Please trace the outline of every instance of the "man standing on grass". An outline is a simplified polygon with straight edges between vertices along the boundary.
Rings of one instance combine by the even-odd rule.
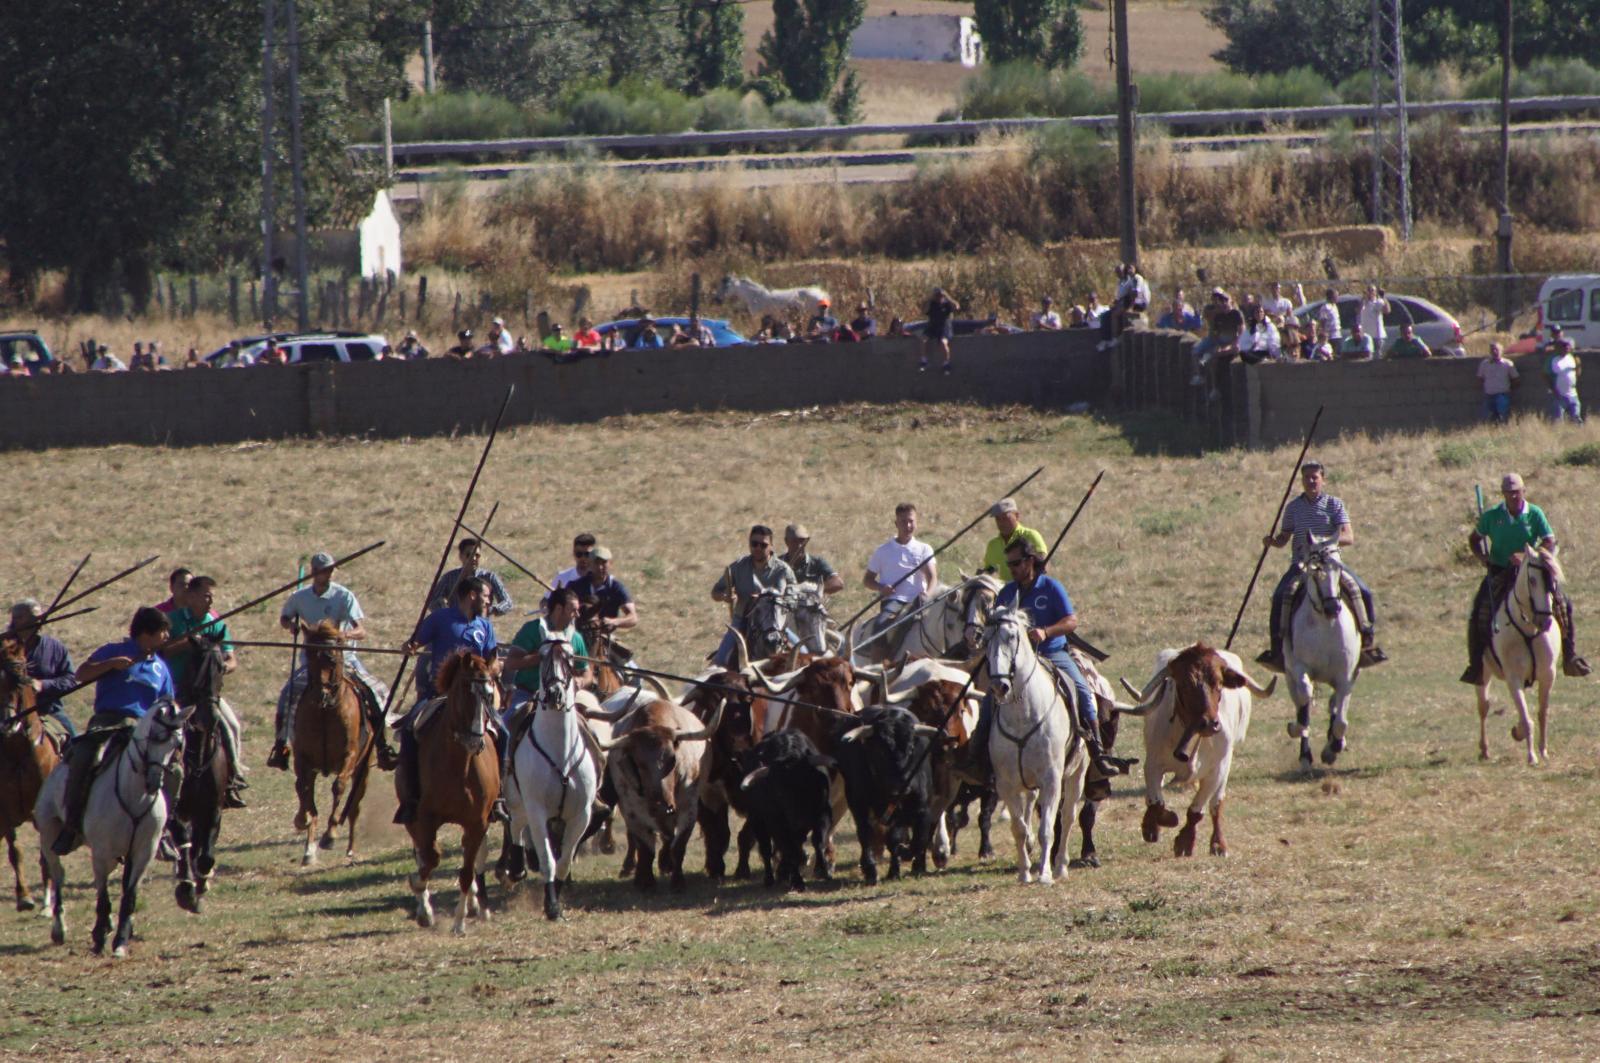
[[[1501,343],[1490,343],[1489,357],[1480,362],[1476,375],[1483,385],[1485,415],[1490,420],[1503,424],[1508,420],[1511,403],[1511,392],[1520,379],[1516,366],[1504,357]]]
[[[1581,372],[1581,366],[1573,352],[1573,341],[1563,337],[1555,341],[1554,350],[1546,364],[1545,370],[1552,396],[1552,419],[1558,422],[1569,420],[1577,424],[1583,424],[1582,408],[1578,393],[1578,379]]]

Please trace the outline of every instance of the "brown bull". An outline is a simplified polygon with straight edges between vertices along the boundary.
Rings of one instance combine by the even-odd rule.
[[[654,866],[658,838],[662,847],[663,871],[668,874],[674,891],[684,887],[683,857],[697,820],[699,796],[709,750],[708,740],[720,725],[722,710],[719,705],[710,721],[703,722],[680,703],[656,699],[621,721],[611,741],[599,743],[609,753],[606,770],[616,791],[636,856],[634,875],[636,887],[647,891],[655,886]]]

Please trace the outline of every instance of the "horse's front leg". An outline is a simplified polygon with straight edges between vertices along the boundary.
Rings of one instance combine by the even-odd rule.
[[[1483,680],[1476,686],[1476,697],[1480,726],[1480,761],[1489,759],[1486,725],[1491,706],[1488,692],[1489,684],[1486,663],[1484,667]]]
[[[175,818],[167,825],[176,853],[174,872],[176,880],[175,899],[180,908],[191,913],[198,912],[197,895],[194,871],[194,843],[195,835],[190,829],[190,825],[181,819]]]
[[[134,853],[123,866],[122,893],[120,898],[118,920],[113,943],[112,955],[116,958],[126,957],[133,930],[133,917],[137,902],[138,887],[148,859]]]
[[[1539,694],[1538,723],[1538,755],[1541,761],[1548,762],[1547,735],[1547,727],[1551,692],[1554,680],[1554,667],[1540,676],[1538,687]]]
[[[317,852],[314,841],[317,813],[315,792],[317,779],[317,773],[298,754],[295,759],[295,786],[299,807],[293,823],[295,829],[304,833],[304,844],[301,864],[308,867],[316,862]]]
[[[452,931],[457,937],[465,934],[466,920],[470,911],[474,906],[477,883],[478,862],[485,840],[487,828],[474,824],[463,827],[463,842],[462,865],[458,878],[459,894]]]
[[[103,858],[96,854],[92,854],[94,887],[96,892],[96,918],[91,934],[92,954],[103,955],[106,940],[111,930],[111,915],[112,907],[109,895],[109,877],[114,864],[110,858]]]
[[[6,834],[8,857],[15,881],[15,892],[16,910],[21,911],[29,911],[36,907],[21,873],[21,861],[16,839],[16,833],[13,829]]]
[[[319,848],[326,850],[332,849],[335,843],[335,829],[338,823],[337,814],[340,810],[341,802],[345,789],[346,777],[342,774],[334,777],[330,802],[330,812],[325,825],[324,831],[318,842]]]
[[[1525,746],[1527,761],[1530,766],[1535,766],[1539,763],[1530,714],[1525,693],[1519,685],[1508,678],[1507,685],[1518,718],[1511,730],[1512,740],[1524,742]]]
[[[417,902],[415,917],[418,925],[424,928],[431,928],[435,920],[427,881],[441,860],[436,837],[438,826],[430,822],[425,824],[417,823],[410,824],[414,845],[414,853],[417,869],[410,877],[409,883]]]

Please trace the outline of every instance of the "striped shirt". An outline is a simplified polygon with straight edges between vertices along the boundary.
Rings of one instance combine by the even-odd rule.
[[[1307,552],[1308,535],[1323,539],[1336,536],[1341,525],[1350,523],[1344,503],[1339,498],[1323,493],[1312,499],[1303,494],[1291,499],[1284,511],[1280,533],[1293,534],[1292,550],[1295,560],[1303,560]]]

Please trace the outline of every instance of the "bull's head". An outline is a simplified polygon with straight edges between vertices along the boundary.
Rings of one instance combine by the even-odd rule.
[[[1264,688],[1246,673],[1231,667],[1217,651],[1201,641],[1177,654],[1143,691],[1141,705],[1119,710],[1134,715],[1146,715],[1164,695],[1166,685],[1171,684],[1174,716],[1180,727],[1180,735],[1174,750],[1174,757],[1183,763],[1189,760],[1187,746],[1192,738],[1213,736],[1221,730],[1220,709],[1223,690],[1245,688],[1262,696],[1270,696],[1276,685],[1276,677]]]

